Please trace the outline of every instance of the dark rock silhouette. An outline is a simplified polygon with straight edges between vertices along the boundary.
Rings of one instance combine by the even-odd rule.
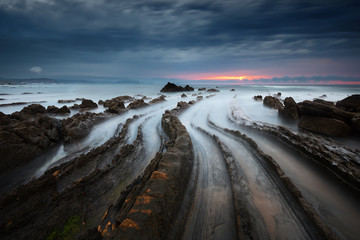
[[[340,120],[331,118],[317,117],[303,116],[300,121],[299,123],[299,127],[303,129],[318,133],[324,134],[330,136],[346,136],[350,134],[351,132],[351,128],[347,124]]]
[[[355,94],[337,102],[336,105],[336,107],[340,108],[343,110],[351,112],[355,112],[359,113],[360,111],[360,94]]]
[[[271,107],[269,108],[279,109],[283,108],[283,106],[279,99],[275,97],[270,96],[266,96],[264,99],[263,104],[266,106]]]
[[[257,101],[262,101],[263,100],[262,95],[257,95],[252,98]]]
[[[69,114],[71,112],[67,106],[64,106],[60,108],[57,107],[52,105],[53,106],[48,106],[47,109],[47,113],[56,114],[62,115],[67,114]]]
[[[184,87],[178,86],[173,83],[168,82],[160,91],[161,92],[177,92],[190,91],[194,91],[194,88],[193,88],[188,85],[187,85]]]
[[[48,117],[44,114],[46,110],[42,105],[34,104],[24,108],[20,112],[16,112],[10,115],[0,114],[0,154],[1,158],[0,165],[0,173],[4,172],[25,164],[44,153],[59,142],[61,138],[61,124],[59,120]]]
[[[96,103],[89,99],[83,99],[81,104],[80,105],[79,104],[80,108],[85,108],[89,109],[96,108],[99,106]]]
[[[127,109],[134,109],[147,106],[148,104],[143,101],[145,100],[141,99],[137,99],[139,100],[136,100],[130,103],[127,107]]]
[[[80,140],[87,136],[90,132],[93,126],[106,118],[103,114],[99,113],[98,114],[89,112],[85,113],[80,113],[76,114],[69,118],[63,119],[62,122],[62,130],[63,138],[65,143],[69,143]]]
[[[163,95],[159,96],[159,97],[154,99],[149,102],[149,104],[154,104],[155,103],[162,102],[166,101],[165,97],[167,96],[164,95]]]
[[[212,89],[205,90],[208,92],[219,92],[221,90],[210,88]]]
[[[286,97],[284,101],[284,108],[280,108],[278,109],[280,116],[282,116],[286,118],[289,118],[295,120],[299,119],[299,116],[296,102],[294,100],[292,97]]]

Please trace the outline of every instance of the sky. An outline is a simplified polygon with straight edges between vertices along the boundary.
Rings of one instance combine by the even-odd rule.
[[[340,83],[360,83],[360,1],[355,0],[196,0],[70,0],[0,0],[0,78],[33,78],[44,77],[69,79],[77,77],[84,78],[125,78],[136,79],[173,78],[191,80],[212,80],[236,82]]]

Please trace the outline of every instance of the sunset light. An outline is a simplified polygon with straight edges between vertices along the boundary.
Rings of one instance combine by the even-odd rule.
[[[240,81],[245,79],[250,80],[258,79],[263,78],[265,77],[263,76],[215,76],[213,77],[208,77],[200,78],[200,80],[220,80],[218,81],[225,80],[240,80]]]

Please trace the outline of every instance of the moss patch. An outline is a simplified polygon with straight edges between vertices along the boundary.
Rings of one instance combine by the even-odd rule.
[[[47,240],[67,240],[74,239],[75,235],[80,231],[81,227],[81,221],[80,217],[75,215],[75,216],[70,217],[67,222],[64,226],[62,230],[63,231],[54,230],[47,238]]]

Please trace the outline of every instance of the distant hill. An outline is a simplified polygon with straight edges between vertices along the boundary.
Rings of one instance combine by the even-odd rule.
[[[58,83],[58,81],[53,79],[45,78],[39,78],[21,79],[14,79],[0,78],[0,85],[19,85],[24,84],[41,83],[48,83],[46,84],[53,83]]]

